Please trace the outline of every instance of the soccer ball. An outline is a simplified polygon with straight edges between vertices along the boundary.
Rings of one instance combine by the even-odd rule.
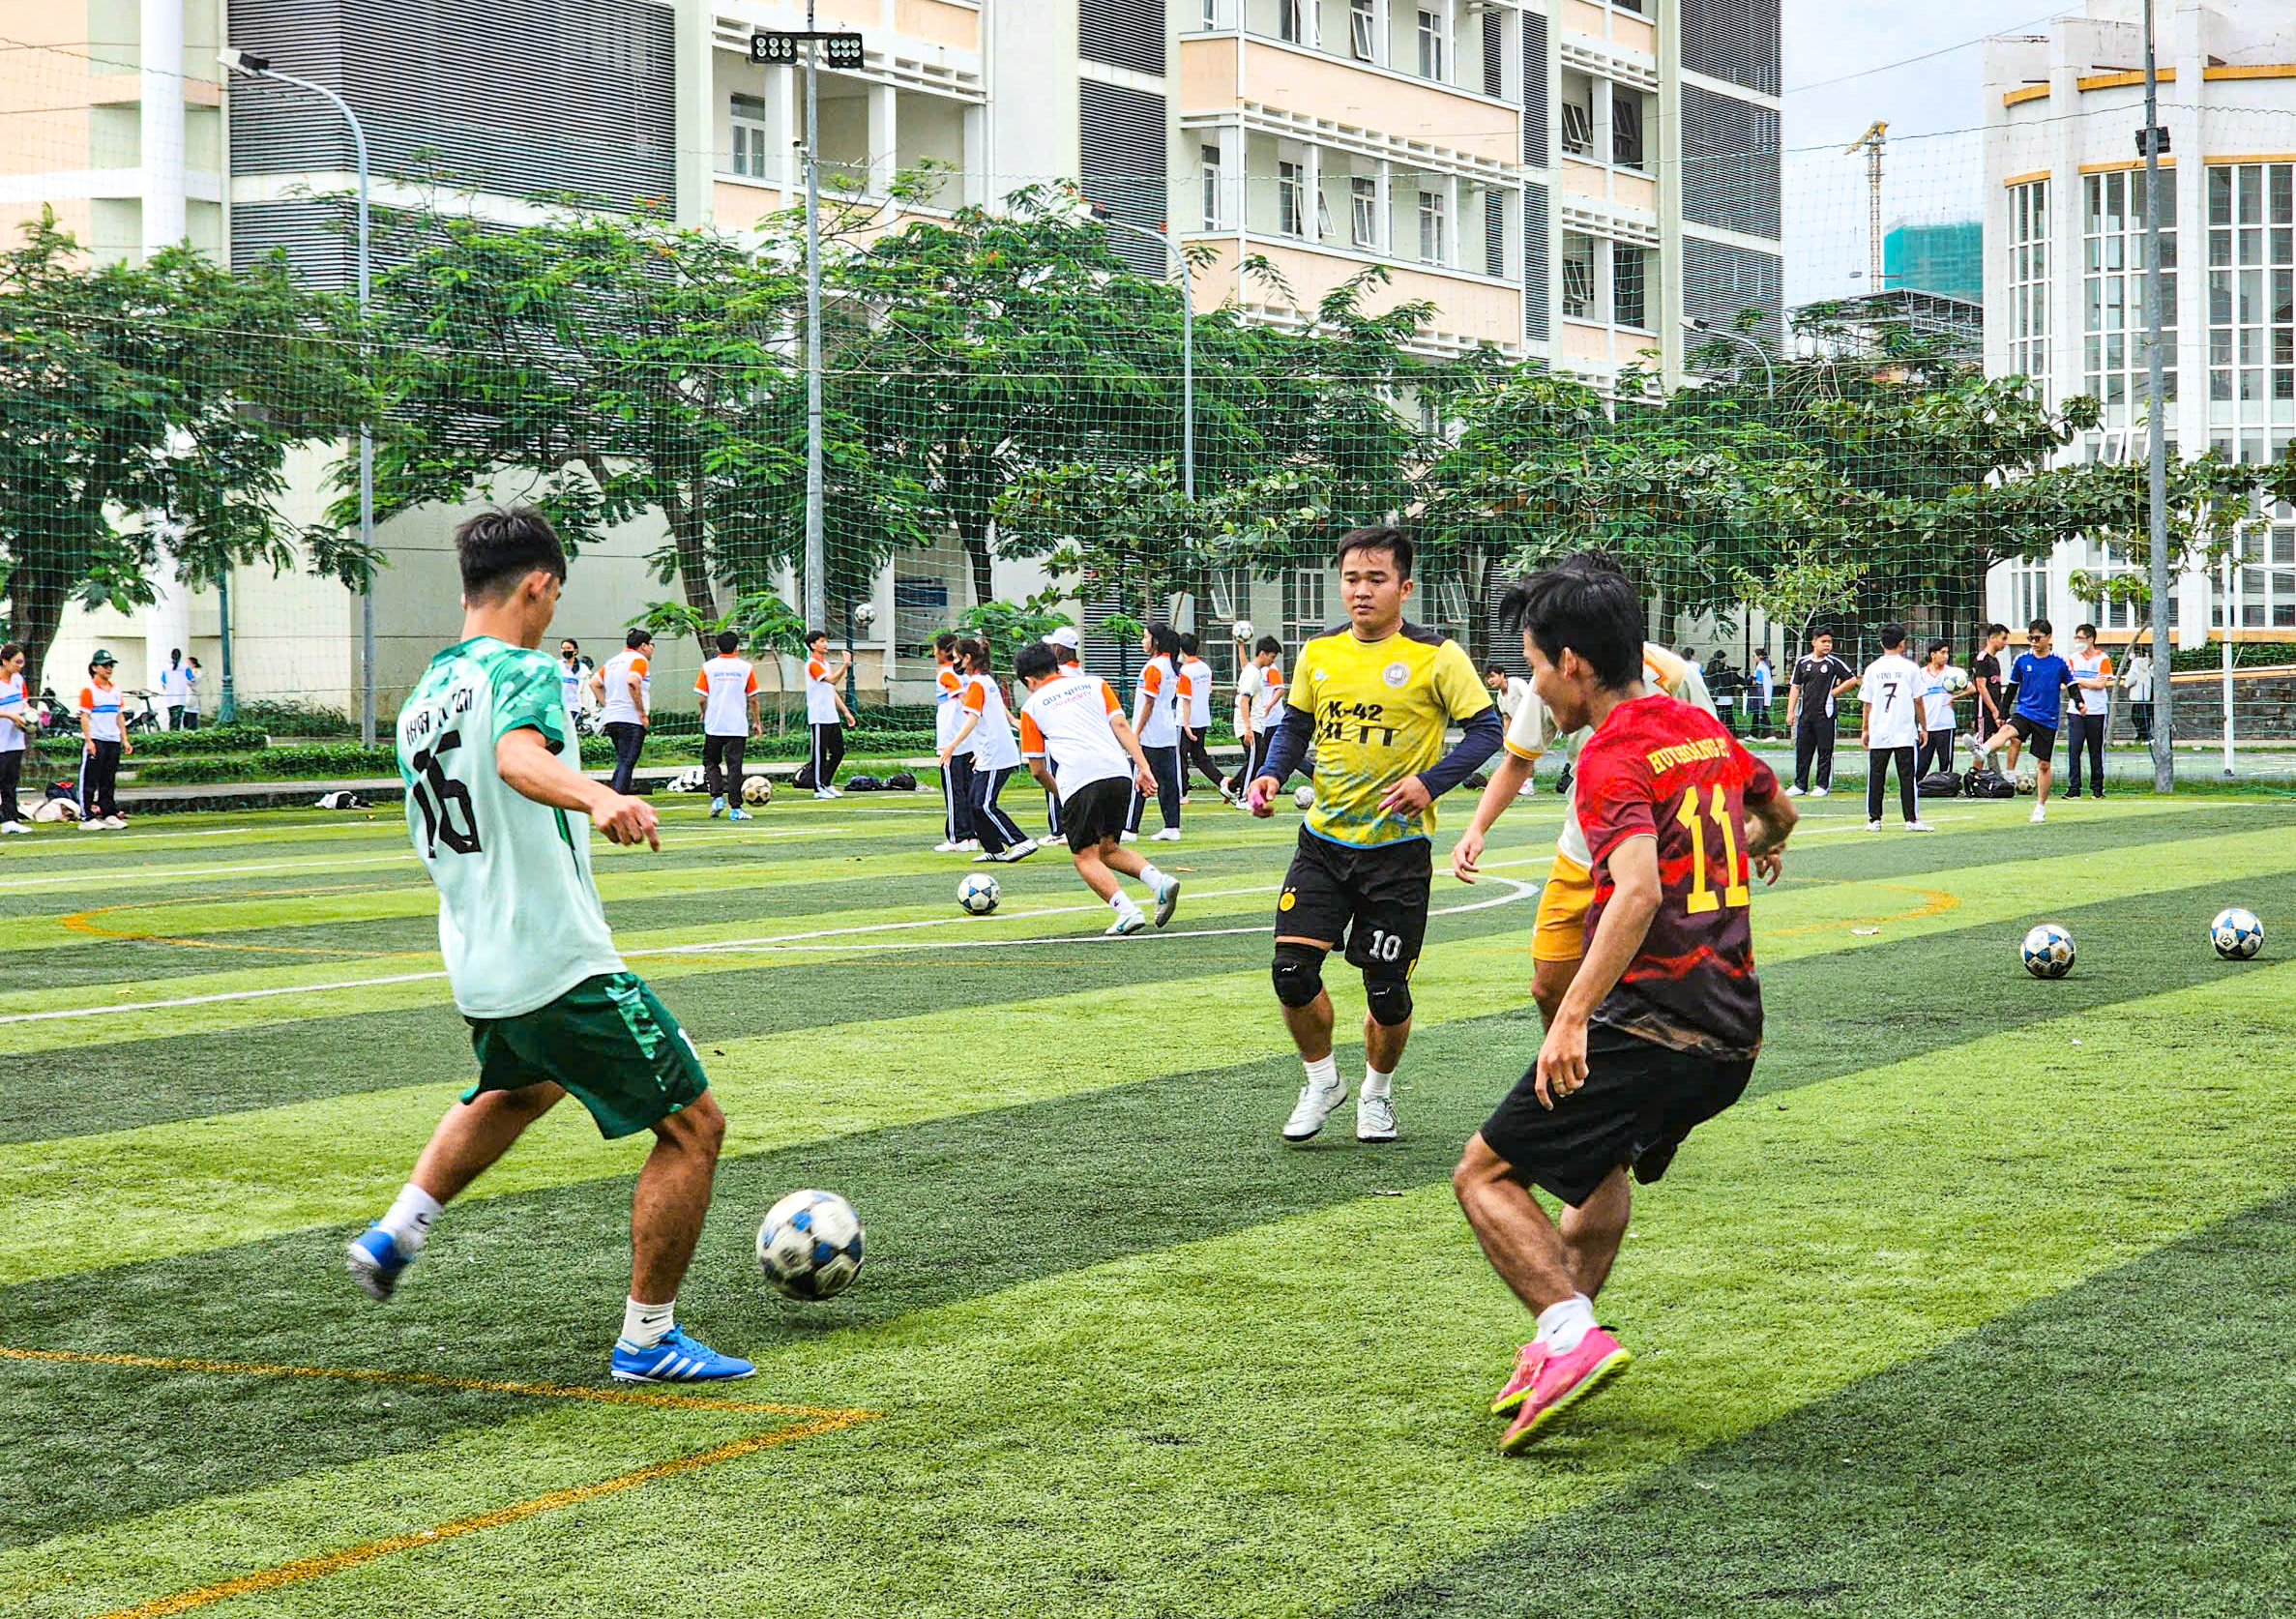
[[[842,1196],[817,1190],[801,1190],[787,1194],[769,1209],[756,1234],[755,1251],[763,1277],[777,1291],[793,1300],[819,1301],[843,1292],[857,1278],[864,1259],[865,1232],[855,1210]]]
[[[1970,690],[1971,682],[1966,671],[1957,666],[1949,665],[1943,673],[1942,684],[1947,693],[1957,695]]]
[[[2254,957],[2260,949],[2263,933],[2259,919],[2252,912],[2240,907],[2228,907],[2217,915],[2210,926],[2210,939],[2219,956],[2229,960],[2244,960]]]
[[[1303,811],[1311,810],[1315,803],[1315,794],[1311,785],[1302,785],[1293,792],[1293,801],[1296,807]]]
[[[1250,642],[1255,633],[1254,628],[1249,620],[1239,619],[1232,624],[1232,634],[1234,639],[1240,642]]]
[[[985,916],[994,911],[1000,900],[999,885],[993,877],[984,873],[970,873],[961,879],[957,894],[957,902],[964,911],[977,916]]]
[[[772,787],[770,780],[762,775],[748,777],[742,784],[742,800],[748,805],[764,805],[770,803],[772,796]]]
[[[2075,947],[2071,933],[2059,925],[2042,924],[2032,928],[2023,939],[2021,954],[2025,967],[2035,977],[2045,979],[2061,979],[2069,973],[2075,961]]]

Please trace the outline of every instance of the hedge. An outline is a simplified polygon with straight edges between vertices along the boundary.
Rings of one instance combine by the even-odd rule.
[[[237,753],[264,750],[269,744],[269,737],[263,729],[246,723],[131,735],[136,757],[173,757],[194,754]]]

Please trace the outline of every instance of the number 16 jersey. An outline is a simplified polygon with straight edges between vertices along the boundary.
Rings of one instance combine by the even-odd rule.
[[[1773,801],[1780,787],[1771,766],[1751,756],[1713,716],[1669,696],[1651,695],[1616,705],[1582,746],[1576,765],[1575,808],[1592,852],[1595,889],[1585,929],[1590,945],[1616,888],[1609,863],[1614,851],[1635,836],[1656,838],[1663,898],[1646,935],[1618,984],[1593,1013],[1594,1019],[1662,1045],[1725,1060],[1751,1060],[1759,1050],[1764,1016],[1751,948],[1751,872],[1743,842],[1745,805]]]
[[[514,1017],[547,1004],[588,978],[623,971],[592,877],[589,819],[529,800],[503,781],[496,765],[496,743],[511,730],[532,728],[558,753],[574,744],[553,661],[547,654],[479,636],[437,653],[397,717],[396,734],[409,833],[440,896],[439,939],[456,1004],[467,1017]]]

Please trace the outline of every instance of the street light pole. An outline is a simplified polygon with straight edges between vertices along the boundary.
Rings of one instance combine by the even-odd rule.
[[[1182,474],[1184,494],[1192,501],[1195,494],[1195,464],[1192,347],[1192,288],[1187,259],[1176,238],[1167,231],[1161,231],[1113,218],[1104,209],[1095,207],[1091,212],[1104,228],[1124,229],[1152,240],[1168,250],[1178,275],[1183,307],[1183,401]]]
[[[2152,638],[2157,671],[2154,692],[2154,721],[2151,751],[2155,791],[2171,792],[2174,783],[2172,660],[2168,636],[2170,576],[2166,513],[2164,322],[2162,264],[2161,156],[2167,143],[2159,124],[2153,2],[2146,0],[2144,11],[2145,129],[2137,135],[2145,163],[2146,192],[2145,301],[2148,360],[2148,460]],[[2227,594],[2224,632],[2228,645],[2234,619],[2233,598]]]
[[[820,257],[817,63],[814,0],[808,0],[805,70],[805,116],[807,286],[807,471],[805,526],[805,575],[802,594],[804,619],[809,630],[824,628],[826,561],[824,523],[824,422],[821,328],[822,301]]]
[[[1775,398],[1775,375],[1769,356],[1760,345],[1745,335],[1724,329],[1713,329],[1703,320],[1685,317],[1683,323],[1686,329],[1703,336],[1735,342],[1751,350],[1761,361],[1766,378],[1766,390],[1768,397]]]
[[[239,49],[226,49],[218,58],[227,70],[284,83],[321,97],[342,114],[354,140],[358,179],[356,271],[364,352],[371,308],[369,223],[370,180],[368,144],[360,119],[340,96],[324,85],[272,68],[267,59]],[[376,743],[375,631],[371,577],[362,589],[362,743],[368,748]],[[359,452],[359,530],[363,552],[371,557],[373,539],[373,449],[370,426],[362,424]]]

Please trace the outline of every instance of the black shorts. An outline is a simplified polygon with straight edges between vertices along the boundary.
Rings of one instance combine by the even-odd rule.
[[[1749,1083],[1752,1060],[1728,1060],[1666,1047],[1598,1022],[1589,1029],[1585,1086],[1548,1110],[1535,1094],[1535,1067],[1516,1085],[1480,1131],[1485,1143],[1522,1179],[1548,1192],[1569,1207],[1583,1204],[1617,1166],[1632,1165],[1638,1181],[1656,1182],[1693,1129],[1737,1103]]]
[[[2050,763],[2058,731],[2056,727],[2045,726],[2023,715],[2012,715],[2011,723],[2016,734],[2023,742],[2037,763]]]
[[[1431,843],[1424,838],[1367,849],[1339,843],[1303,830],[1279,900],[1275,930],[1278,936],[1325,940],[1337,947],[1344,941],[1345,960],[1358,967],[1390,966],[1407,973],[1419,956],[1425,936],[1431,887]]]
[[[1126,827],[1134,784],[1129,779],[1105,778],[1091,782],[1060,802],[1060,828],[1073,853],[1120,838]]]

